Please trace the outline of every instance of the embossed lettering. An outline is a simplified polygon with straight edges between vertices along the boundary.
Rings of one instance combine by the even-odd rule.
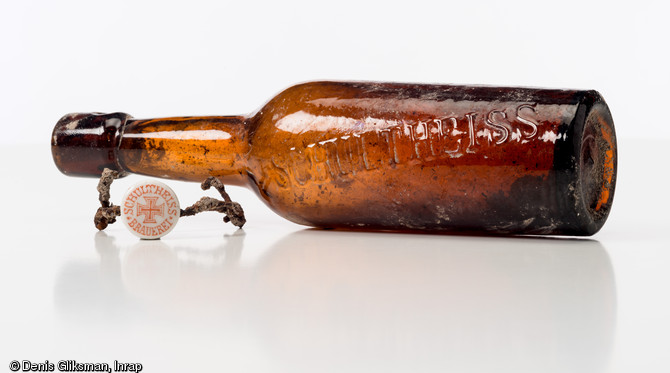
[[[530,139],[536,135],[538,130],[538,125],[535,121],[530,118],[526,118],[522,117],[521,109],[526,109],[536,113],[535,107],[534,109],[535,104],[531,105],[529,104],[525,104],[519,106],[516,111],[516,119],[521,122],[531,127],[531,132],[523,131],[522,132],[526,138],[526,139]]]
[[[459,152],[461,147],[461,138],[459,135],[465,134],[468,132],[458,130],[458,122],[456,118],[452,117],[448,117],[442,121],[442,132],[445,139],[455,138],[455,149],[452,150],[445,147],[443,151],[448,154],[453,155]],[[452,127],[450,131],[448,127],[446,126],[450,123]]]
[[[505,121],[506,117],[506,112],[498,110],[494,110],[488,113],[485,123],[492,128],[501,132],[499,138],[496,142],[497,145],[504,143],[508,138],[510,134],[511,130],[511,126]]]
[[[375,131],[372,131],[361,134],[361,142],[362,156],[366,170],[371,170],[379,168],[382,165],[383,159],[370,156],[367,149],[369,146],[372,150],[373,148],[378,147],[383,149],[387,147],[382,145],[383,140],[379,133]]]
[[[442,130],[442,121],[439,119],[435,119],[427,123],[427,131],[430,147],[430,154],[434,157],[438,156],[442,153],[440,145],[442,144],[443,135]]]
[[[393,150],[394,160],[396,164],[402,164],[407,162],[413,158],[414,148],[414,137],[412,128],[403,121],[403,125],[401,126],[392,128],[391,131],[393,143]]]
[[[271,158],[269,163],[269,167],[263,169],[264,173],[264,177],[265,183],[269,184],[273,182],[277,183],[280,187],[284,187],[288,186],[289,180],[289,175],[287,171],[287,165],[282,162],[282,159],[275,155]]]
[[[313,161],[311,157],[307,156],[301,151],[290,151],[289,156],[290,162],[292,167],[289,168],[289,173],[292,179],[300,185],[305,185],[311,178],[309,171],[312,166]]]
[[[336,143],[337,139],[330,139],[332,140],[323,141],[319,143],[323,148],[325,155],[325,161],[326,167],[328,171],[332,178],[338,177],[340,172],[340,162],[339,155]]]
[[[313,183],[322,183],[332,179],[344,179],[355,176],[358,172],[371,171],[395,164],[400,165],[410,162],[430,162],[477,153],[480,147],[478,137],[488,138],[488,146],[494,146],[513,141],[526,141],[537,136],[540,124],[532,115],[537,113],[536,104],[523,104],[516,107],[502,108],[481,113],[470,112],[460,116],[447,116],[431,119],[415,121],[400,120],[382,129],[344,135],[310,144],[302,148],[291,148],[287,156],[273,156],[263,170],[267,183],[275,183],[281,188],[293,183],[303,186]]]
[[[311,144],[306,150],[307,155],[311,161],[310,163],[311,167],[309,171],[311,175],[311,180],[316,181],[323,181],[327,180],[328,176],[328,167],[326,163],[326,153],[325,148],[321,147],[316,144]]]
[[[428,142],[428,136],[427,123],[420,121],[416,125],[414,131],[415,136],[414,139],[414,145],[415,155],[417,159],[425,159],[430,157],[430,148]]]
[[[474,122],[477,114],[475,113],[469,113],[465,115],[467,119],[468,123],[469,143],[468,147],[466,148],[466,152],[470,153],[474,153],[475,152],[474,148],[477,144],[476,139],[475,124]]]

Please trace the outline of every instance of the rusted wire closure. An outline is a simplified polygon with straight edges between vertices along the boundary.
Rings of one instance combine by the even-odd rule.
[[[239,203],[232,201],[227,193],[223,184],[220,180],[214,177],[210,177],[201,183],[202,190],[208,190],[213,186],[219,193],[224,201],[209,197],[203,197],[198,201],[185,209],[180,209],[180,217],[191,216],[207,211],[213,211],[225,214],[223,218],[223,222],[230,222],[234,225],[241,228],[246,222],[243,209]],[[99,200],[101,205],[96,212],[94,219],[94,224],[98,230],[104,230],[108,225],[116,222],[116,218],[121,215],[120,206],[113,205],[110,201],[110,190],[113,180],[119,178],[119,172],[105,168],[102,174],[97,187],[99,194]]]

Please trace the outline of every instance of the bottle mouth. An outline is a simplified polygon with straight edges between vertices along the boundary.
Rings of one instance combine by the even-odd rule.
[[[582,133],[578,155],[578,201],[583,207],[576,209],[586,213],[595,226],[594,234],[604,223],[611,209],[615,189],[617,161],[616,140],[612,118],[607,106],[602,99],[593,104],[586,117]]]
[[[78,176],[99,177],[105,168],[123,172],[117,160],[118,147],[125,123],[130,116],[124,113],[113,113],[109,114],[95,113],[74,113],[63,116],[54,127],[51,140],[53,159],[58,169],[63,173],[69,176]]]

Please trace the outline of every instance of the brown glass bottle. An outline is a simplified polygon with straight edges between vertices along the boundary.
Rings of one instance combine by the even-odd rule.
[[[99,176],[105,166],[120,171],[174,179],[200,182],[209,176],[217,176],[227,184],[251,187],[278,214],[294,222],[317,227],[405,230],[440,230],[513,234],[546,234],[591,235],[603,226],[611,207],[616,179],[616,138],[611,115],[602,97],[595,91],[587,91],[356,82],[311,82],[291,87],[276,96],[254,114],[247,116],[188,117],[139,120],[124,114],[71,114],[61,118],[53,132],[52,147],[55,163],[63,173],[76,176]]]

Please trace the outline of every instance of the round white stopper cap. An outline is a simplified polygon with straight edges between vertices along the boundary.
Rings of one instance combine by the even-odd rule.
[[[130,187],[123,197],[121,205],[121,219],[128,229],[134,234],[142,239],[158,239],[168,233],[175,227],[180,215],[180,206],[176,195],[173,190],[162,182],[154,181],[142,181]]]

